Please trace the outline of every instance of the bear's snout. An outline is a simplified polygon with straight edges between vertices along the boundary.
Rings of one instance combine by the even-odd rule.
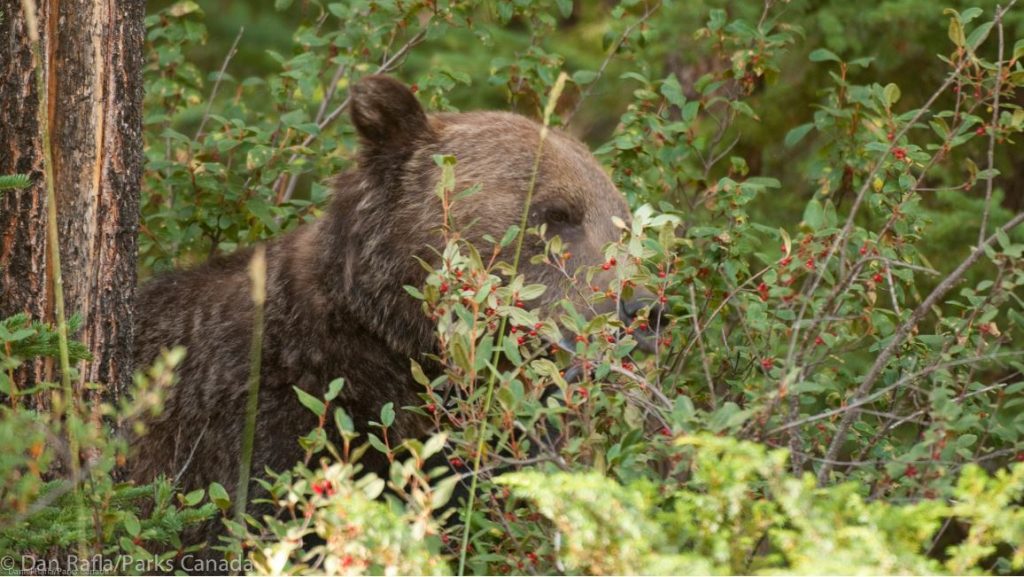
[[[618,311],[619,319],[628,325],[633,323],[646,309],[646,328],[635,332],[634,335],[637,339],[639,348],[647,352],[655,352],[655,347],[658,335],[667,325],[668,320],[664,308],[657,300],[655,295],[645,290],[635,291],[632,299],[620,301]]]

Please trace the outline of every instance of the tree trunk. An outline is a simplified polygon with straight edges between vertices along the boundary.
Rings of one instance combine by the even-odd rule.
[[[48,123],[51,139],[64,288],[68,314],[82,316],[81,329],[70,337],[85,344],[93,358],[79,365],[79,383],[102,383],[107,389],[106,399],[116,399],[130,383],[139,201],[143,164],[142,119],[142,77],[145,3],[141,0],[37,0],[40,55],[49,94]],[[33,185],[0,195],[0,319],[23,311],[43,321],[54,322],[52,272],[46,241],[46,199],[38,108],[42,99],[37,91],[22,0],[0,0],[0,174],[29,174]],[[53,362],[37,362],[25,367],[18,380],[25,385],[58,379]]]

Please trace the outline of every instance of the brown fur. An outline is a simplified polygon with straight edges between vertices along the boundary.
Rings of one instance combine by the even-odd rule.
[[[412,93],[399,82],[380,76],[367,78],[352,88],[352,119],[362,139],[358,168],[336,179],[333,200],[323,218],[266,244],[268,271],[265,334],[253,472],[260,476],[266,467],[283,472],[304,455],[296,440],[317,425],[316,418],[296,401],[293,384],[321,398],[330,380],[343,376],[347,383],[338,401],[362,431],[388,401],[397,407],[420,404],[421,388],[410,377],[409,361],[435,349],[434,327],[402,285],[421,285],[426,275],[413,256],[433,260],[430,247],[440,247],[441,204],[434,191],[440,173],[431,155],[448,153],[457,157],[457,191],[479,183],[481,191],[457,203],[453,216],[470,239],[479,241],[485,233],[497,238],[519,221],[538,144],[540,125],[521,116],[492,112],[426,116]],[[234,493],[238,470],[253,313],[247,274],[248,250],[194,268],[158,277],[140,289],[135,360],[140,368],[149,365],[162,349],[181,344],[189,350],[161,415],[148,421],[149,433],[134,441],[133,477],[144,482],[159,474],[180,475],[182,490],[204,487],[215,480]],[[545,143],[530,214],[530,225],[550,220],[549,233],[561,235],[574,255],[574,265],[601,263],[603,246],[619,237],[611,216],[629,219],[625,201],[587,149],[569,136],[553,130]],[[557,287],[563,282],[551,268],[523,261],[522,270],[530,281]],[[423,422],[401,410],[393,430],[399,436],[420,436],[428,431]],[[387,464],[368,455],[366,468],[381,472]],[[549,303],[563,295],[550,289],[545,296]]]

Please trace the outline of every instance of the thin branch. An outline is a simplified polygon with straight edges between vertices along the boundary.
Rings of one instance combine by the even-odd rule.
[[[185,462],[179,471],[175,476],[173,480],[173,484],[176,488],[180,480],[189,467],[198,448],[209,426],[209,417],[207,420],[195,441],[187,457]]]
[[[211,91],[204,114],[193,138],[193,141],[198,141],[209,118],[216,95],[227,68],[230,62],[237,52],[237,47],[244,33],[244,27],[240,27],[239,31],[223,61]]]

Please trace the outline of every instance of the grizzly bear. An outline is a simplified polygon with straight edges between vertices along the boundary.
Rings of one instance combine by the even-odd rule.
[[[479,191],[455,203],[451,217],[465,238],[483,247],[486,234],[498,239],[521,219],[541,136],[541,125],[524,117],[500,112],[426,114],[410,88],[386,76],[368,76],[351,87],[350,117],[360,139],[356,169],[335,179],[332,199],[323,217],[265,245],[267,263],[265,325],[252,472],[257,477],[267,468],[284,472],[304,457],[297,439],[317,426],[317,418],[298,402],[293,385],[322,398],[330,381],[342,376],[347,383],[336,402],[345,409],[361,432],[389,401],[397,407],[422,404],[422,387],[411,378],[410,361],[437,350],[433,324],[403,285],[422,286],[426,273],[416,258],[436,263],[436,251],[442,247],[442,204],[435,191],[440,174],[434,155],[452,155],[457,159],[456,191],[479,185]],[[140,369],[152,363],[161,350],[180,345],[188,349],[159,416],[147,418],[147,433],[134,440],[130,466],[135,480],[148,481],[161,474],[177,479],[185,491],[220,482],[232,495],[236,486],[247,392],[253,311],[247,267],[252,250],[243,250],[192,269],[161,275],[142,286],[138,300],[135,361]],[[586,146],[556,129],[544,140],[529,215],[529,226],[546,223],[549,236],[559,235],[573,255],[569,266],[600,265],[605,245],[621,237],[613,216],[629,222],[628,205]],[[529,262],[543,245],[535,240],[525,245],[521,269],[529,282],[550,286],[539,306],[579,294],[553,267]],[[400,411],[391,430],[401,438],[419,437],[430,432],[425,422],[410,412]],[[386,461],[369,453],[362,463],[367,470],[385,474]],[[633,315],[640,306],[629,302],[621,308]]]

